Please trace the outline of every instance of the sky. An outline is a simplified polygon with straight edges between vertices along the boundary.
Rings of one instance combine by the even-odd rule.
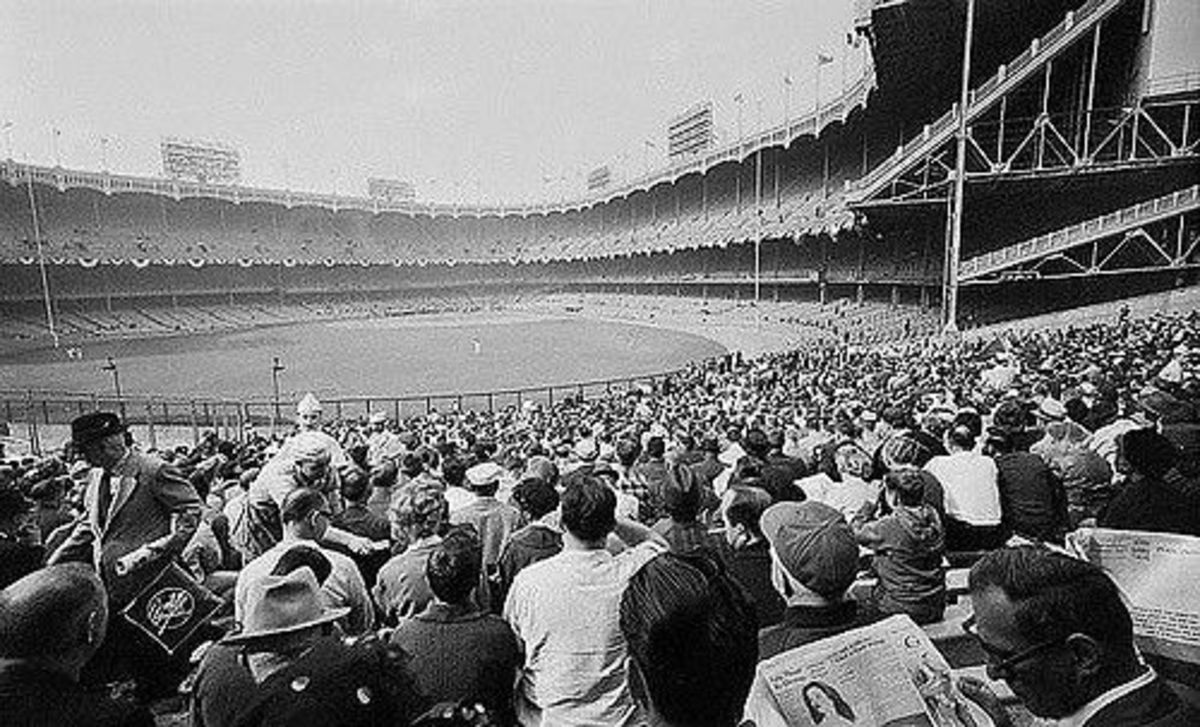
[[[856,77],[863,53],[847,46],[854,0],[490,0],[427,0],[355,2],[348,0],[0,0],[0,123],[7,126],[0,151],[21,161],[144,175],[160,175],[159,141],[168,136],[224,141],[240,149],[243,185],[362,195],[370,175],[410,180],[422,199],[485,203],[529,201],[579,196],[589,170],[608,163],[618,181],[664,163],[666,125],[672,116],[705,99],[713,102],[716,125],[726,141],[813,108],[817,52],[836,58],[821,70],[821,96],[828,99]]]

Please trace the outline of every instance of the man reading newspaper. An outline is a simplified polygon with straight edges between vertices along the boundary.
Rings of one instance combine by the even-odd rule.
[[[745,717],[757,727],[829,727],[841,725],[877,725],[889,727],[985,727],[993,723],[979,706],[966,699],[956,688],[947,663],[921,629],[908,616],[900,615],[793,649],[759,663],[748,699]]]

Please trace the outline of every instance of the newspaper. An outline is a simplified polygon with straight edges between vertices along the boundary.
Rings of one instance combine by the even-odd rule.
[[[880,622],[795,648],[759,663],[744,717],[756,727],[837,727],[843,725],[902,727],[988,727],[993,723],[979,707],[961,695],[953,681],[950,668],[924,632],[908,616],[894,616]]]
[[[1069,545],[1077,555],[1098,565],[1108,572],[1127,598],[1139,647],[1145,652],[1192,664],[1200,664],[1200,538],[1174,534],[1102,529],[1080,529],[1069,536]]]

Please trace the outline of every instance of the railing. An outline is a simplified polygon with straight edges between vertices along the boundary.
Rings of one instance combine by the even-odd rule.
[[[247,425],[275,429],[291,422],[291,401],[258,398],[238,399],[188,398],[173,396],[136,395],[122,396],[30,390],[0,390],[0,419],[24,434],[33,453],[55,448],[69,437],[69,422],[80,414],[100,410],[117,411],[139,435],[138,439],[151,448],[199,442],[203,432],[213,430],[223,439],[243,441]],[[443,411],[497,412],[510,407],[520,408],[528,402],[550,406],[568,399],[583,400],[630,391],[641,385],[657,385],[666,378],[690,370],[691,365],[667,371],[634,376],[478,392],[335,397],[321,397],[325,414],[333,419],[357,419],[381,411],[396,420]]]
[[[1138,225],[1200,206],[1200,184],[1099,217],[963,261],[960,266],[960,280],[972,279],[1023,262],[1039,258],[1051,253],[1058,252],[1098,238],[1110,235],[1132,226]]]
[[[1081,8],[1067,14],[1063,20],[1040,39],[1036,39],[1009,64],[1001,65],[996,74],[970,93],[966,112],[969,119],[987,109],[1005,93],[1024,80],[1038,67],[1043,59],[1054,57],[1071,42],[1122,4],[1125,0],[1089,0]],[[923,128],[922,133],[897,148],[894,153],[857,181],[847,181],[847,190],[852,196],[851,203],[864,199],[874,192],[881,182],[888,178],[908,161],[927,153],[947,140],[956,126],[960,106],[956,103],[943,116]]]

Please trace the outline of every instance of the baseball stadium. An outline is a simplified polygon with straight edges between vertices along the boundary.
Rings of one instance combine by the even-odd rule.
[[[929,727],[1194,727],[1200,720],[1200,5],[1194,0],[792,0],[788,2],[308,2],[0,1],[0,536],[0,721],[2,725],[800,727],[866,725]]]
[[[1131,297],[1186,289],[1196,283],[1196,74],[1179,60],[1189,58],[1185,2],[1002,2],[980,7],[972,21],[969,68],[963,70],[965,10],[961,2],[857,4],[847,43],[868,49],[858,77],[796,117],[669,160],[667,164],[562,201],[518,204],[438,203],[269,189],[4,161],[0,166],[3,353],[0,388],[8,389],[8,418],[27,404],[30,390],[113,395],[102,366],[126,380],[123,394],[181,399],[258,401],[268,396],[272,360],[282,358],[286,399],[311,388],[326,397],[362,400],[499,391],[655,374],[717,352],[716,346],[756,353],[825,339],[867,345],[910,339]],[[639,327],[605,334],[570,361],[516,353],[501,344],[526,334],[499,333],[486,347],[478,336],[551,318],[569,346],[564,319],[635,321]],[[420,320],[418,338],[441,330],[441,339],[413,342],[414,358],[384,375],[363,366],[347,381],[341,342],[321,329],[348,332],[369,318],[377,351],[358,350],[354,359],[375,362]],[[489,375],[429,363],[430,348],[470,366],[472,352]],[[428,323],[481,325],[456,338]],[[522,347],[529,352],[561,349],[547,340]],[[45,412],[69,405],[39,397]]]

